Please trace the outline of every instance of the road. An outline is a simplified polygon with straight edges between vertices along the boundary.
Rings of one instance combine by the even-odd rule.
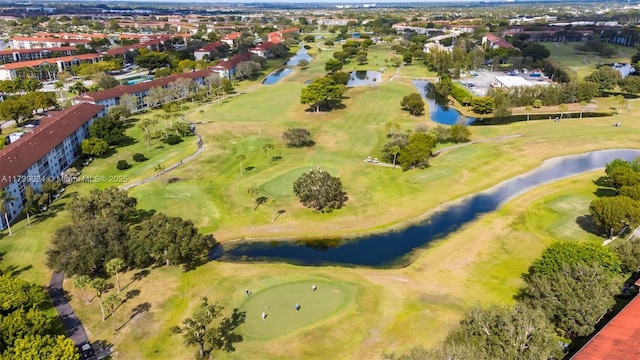
[[[90,341],[81,322],[73,310],[64,293],[63,287],[64,275],[62,272],[54,272],[51,278],[49,288],[49,295],[58,314],[69,337],[75,342],[76,346],[80,346]]]

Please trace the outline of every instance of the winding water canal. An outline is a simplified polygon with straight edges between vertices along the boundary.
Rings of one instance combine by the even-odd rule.
[[[481,215],[495,210],[511,199],[535,187],[582,173],[602,168],[617,157],[629,161],[640,156],[640,149],[615,149],[595,151],[581,154],[558,157],[546,160],[537,168],[519,176],[504,181],[489,189],[447,204],[443,208],[421,223],[400,230],[354,238],[299,241],[270,241],[240,242],[224,246],[218,250],[213,258],[224,261],[249,262],[253,261],[266,262],[283,262],[310,266],[329,265],[382,267],[397,267],[407,265],[413,252],[435,240],[443,238]]]

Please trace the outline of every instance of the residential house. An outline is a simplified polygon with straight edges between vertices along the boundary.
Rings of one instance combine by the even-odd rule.
[[[239,32],[234,32],[226,35],[221,38],[221,42],[222,42],[228,45],[233,48],[233,47],[237,46],[239,39],[242,34]]]
[[[39,191],[43,182],[47,179],[56,178],[74,162],[80,155],[80,144],[88,135],[88,129],[95,119],[104,116],[105,112],[102,106],[90,104],[79,104],[68,108],[52,117],[44,117],[38,126],[15,142],[4,147],[0,152],[0,189],[7,191],[13,200],[7,202],[7,216],[10,223],[20,216],[25,200],[25,190],[28,185]],[[4,216],[0,216],[0,228],[7,228]]]
[[[488,33],[484,37],[483,35],[481,44],[490,49],[505,48],[512,49],[516,49],[512,44],[501,38],[493,34]]]
[[[238,63],[245,61],[250,61],[252,53],[248,52],[244,53],[235,55],[231,58],[227,60],[222,61],[215,66],[211,68],[212,71],[220,75],[221,78],[231,79],[235,74],[235,68]]]
[[[205,45],[199,49],[194,51],[194,56],[196,60],[203,60],[204,56],[208,56],[210,60],[217,58],[216,54],[226,53],[227,48],[228,50],[228,45],[224,43],[216,41]]]

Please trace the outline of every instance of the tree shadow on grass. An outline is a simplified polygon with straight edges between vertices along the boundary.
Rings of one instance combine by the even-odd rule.
[[[144,269],[135,273],[134,274],[130,282],[125,285],[125,286],[120,289],[123,290],[124,290],[133,283],[137,281],[139,281],[143,279],[150,274],[150,271],[146,269]]]
[[[595,235],[600,236],[602,235],[602,231],[601,227],[596,224],[595,223],[591,215],[581,215],[576,218],[576,224],[583,230],[587,232]]]
[[[138,305],[131,310],[131,313],[129,317],[123,324],[118,327],[116,331],[118,331],[125,327],[127,324],[137,316],[146,312],[150,311],[152,305],[148,302],[145,302]]]
[[[15,265],[11,265],[7,267],[3,272],[7,274],[11,277],[16,277],[29,270],[33,268],[34,267],[30,264],[25,266],[19,267]],[[1,261],[1,256],[0,259]]]
[[[595,195],[600,198],[605,197],[614,197],[617,195],[617,191],[615,189],[609,188],[605,188],[599,187],[595,192],[594,190],[594,195]]]
[[[97,340],[92,342],[92,348],[94,349],[95,357],[93,358],[100,359],[111,359],[111,355],[113,352],[113,344],[105,340]]]

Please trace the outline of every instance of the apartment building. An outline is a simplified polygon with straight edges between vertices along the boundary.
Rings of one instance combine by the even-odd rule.
[[[104,116],[105,112],[102,106],[90,104],[79,104],[68,108],[50,117],[43,117],[39,125],[19,139],[0,150],[0,189],[7,191],[13,200],[7,202],[7,216],[10,223],[19,217],[22,211],[25,200],[25,190],[28,185],[39,191],[45,179],[54,179],[58,177],[76,161],[80,155],[80,144],[88,135],[88,129],[95,119]],[[4,216],[0,216],[0,229],[7,228]]]

